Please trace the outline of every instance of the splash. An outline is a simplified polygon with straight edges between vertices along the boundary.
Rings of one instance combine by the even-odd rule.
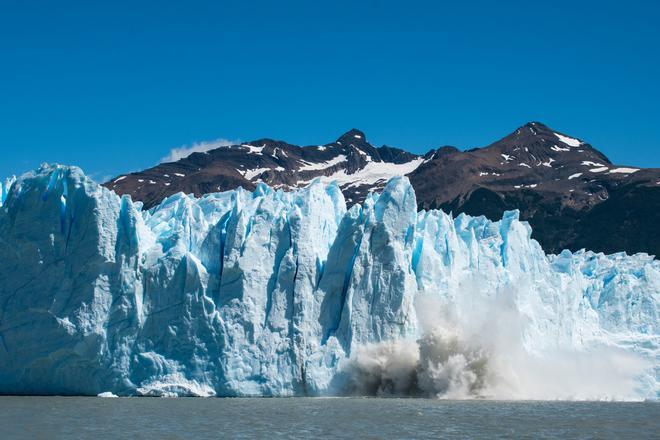
[[[413,396],[449,399],[470,399],[475,398],[541,400],[643,400],[643,393],[639,388],[641,378],[652,368],[652,364],[635,353],[618,347],[601,345],[578,350],[557,348],[535,352],[526,348],[524,319],[509,306],[495,302],[469,313],[437,298],[423,296],[415,303],[423,334],[417,339],[405,339],[367,344],[356,348],[344,368],[348,380],[342,393],[352,395],[397,396]]]

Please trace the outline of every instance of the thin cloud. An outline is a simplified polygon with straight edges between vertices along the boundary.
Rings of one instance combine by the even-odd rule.
[[[169,154],[161,159],[160,163],[174,162],[187,157],[193,153],[197,152],[202,153],[222,147],[239,144],[239,140],[216,139],[218,140],[200,142],[190,145],[186,145],[172,149]]]

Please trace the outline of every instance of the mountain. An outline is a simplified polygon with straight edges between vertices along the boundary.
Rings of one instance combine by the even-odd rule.
[[[324,145],[301,147],[269,139],[262,139],[243,144],[223,147],[203,153],[194,153],[184,159],[171,163],[164,163],[144,171],[117,177],[104,185],[120,194],[130,194],[134,200],[140,200],[149,208],[159,203],[166,197],[179,192],[200,196],[207,193],[235,189],[239,186],[252,191],[260,180],[277,189],[288,190],[303,187],[317,177],[338,181],[350,204],[363,201],[370,190],[382,189],[388,178],[411,173],[423,162],[423,158],[399,149],[384,146],[377,148],[367,142],[365,134],[360,131],[353,129],[343,135],[334,142]]]
[[[564,249],[577,250],[583,248],[610,253],[625,251],[631,254],[641,251],[660,256],[660,238],[656,225],[660,219],[660,170],[615,165],[603,154],[584,141],[561,133],[537,122],[530,122],[490,146],[463,151],[450,146],[435,149],[422,156],[387,146],[373,147],[363,132],[353,129],[330,144],[301,147],[278,141],[266,139],[220,148],[204,153],[195,153],[184,159],[112,179],[104,185],[119,194],[129,194],[149,208],[176,192],[199,195],[241,187],[252,191],[260,181],[276,189],[290,190],[303,187],[318,177],[324,182],[337,181],[349,205],[362,202],[370,191],[380,191],[390,177],[407,174],[416,192],[419,209],[441,209],[447,212],[483,215],[492,220],[500,219],[506,210],[518,209],[534,230],[534,236],[547,252],[558,253]]]
[[[145,212],[140,204],[100,186],[73,167],[45,166],[13,182],[0,212],[0,394],[262,396],[369,394],[542,399],[658,399],[660,262],[646,255],[606,255],[583,251],[547,257],[514,210],[495,223],[483,217],[451,216],[439,210],[418,212],[416,194],[406,177],[392,179],[382,190],[349,209],[338,186],[317,181],[293,192],[281,192],[260,183],[253,192],[240,189],[194,198],[178,192]]]

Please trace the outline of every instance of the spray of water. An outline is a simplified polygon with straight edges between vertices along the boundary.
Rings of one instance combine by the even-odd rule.
[[[391,396],[418,396],[455,399],[472,398],[566,400],[639,400],[644,397],[639,388],[639,378],[653,366],[635,353],[614,347],[594,346],[587,350],[555,349],[532,354],[524,348],[522,335],[525,322],[512,304],[493,301],[485,307],[457,309],[454,302],[450,303],[436,297],[420,296],[416,302],[417,315],[422,333],[421,338],[381,342],[356,347],[345,366],[347,379],[345,392],[349,394]]]

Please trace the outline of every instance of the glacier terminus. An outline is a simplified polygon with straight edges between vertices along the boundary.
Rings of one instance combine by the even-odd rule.
[[[371,193],[364,202],[348,208],[338,185],[315,180],[306,187],[285,193],[260,183],[252,193],[243,189],[209,194],[198,198],[178,192],[150,210],[95,183],[76,167],[45,165],[0,187],[0,393],[49,395],[242,396],[414,395],[446,398],[567,399],[657,399],[660,394],[658,314],[660,295],[660,262],[647,254],[601,254],[583,251],[546,255],[516,211],[508,211],[500,221],[433,210],[418,212],[415,193],[406,177],[391,178],[380,194]]]

